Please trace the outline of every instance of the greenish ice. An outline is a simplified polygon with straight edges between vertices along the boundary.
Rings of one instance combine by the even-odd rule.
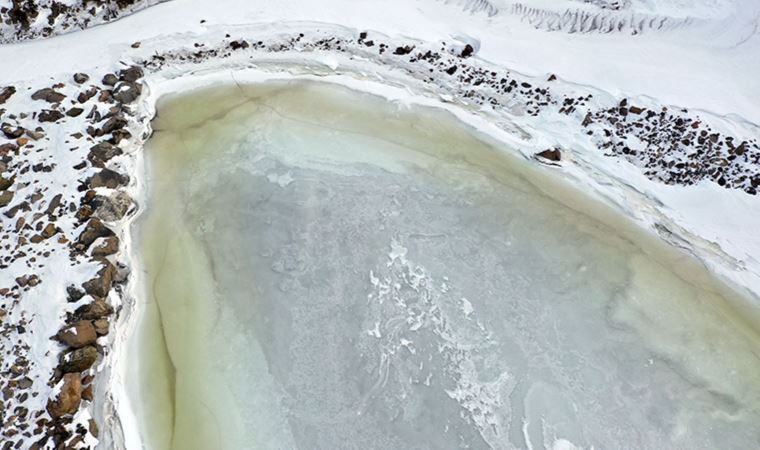
[[[524,159],[441,110],[397,104],[375,96],[320,82],[286,81],[250,85],[217,86],[166,97],[159,103],[153,136],[146,150],[146,205],[134,227],[135,249],[142,272],[136,331],[128,339],[128,394],[145,449],[521,449],[741,449],[760,448],[760,338],[755,305],[712,277],[704,267],[566,182],[554,170]]]

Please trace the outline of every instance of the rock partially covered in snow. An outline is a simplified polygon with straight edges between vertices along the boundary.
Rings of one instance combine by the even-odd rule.
[[[70,347],[79,348],[93,344],[97,338],[96,330],[92,322],[88,320],[81,320],[76,323],[59,331],[56,337],[60,341]]]

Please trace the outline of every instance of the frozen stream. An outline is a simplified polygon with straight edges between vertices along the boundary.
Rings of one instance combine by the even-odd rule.
[[[357,449],[550,448],[569,444],[600,449],[743,449],[760,447],[760,341],[756,326],[735,311],[736,296],[710,278],[703,269],[573,189],[553,179],[551,171],[506,155],[444,112],[401,108],[382,99],[329,85],[300,82],[214,88],[171,98],[161,104],[148,154],[149,203],[137,231],[140,254],[147,273],[139,329],[131,339],[129,393],[148,449]]]

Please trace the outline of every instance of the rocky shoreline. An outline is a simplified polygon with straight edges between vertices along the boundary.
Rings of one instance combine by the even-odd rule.
[[[105,75],[100,82],[83,73],[34,91],[14,86],[3,88],[3,104],[12,100],[14,96],[29,96],[33,110],[1,109],[3,141],[1,145],[4,242],[15,242],[14,246],[6,245],[2,269],[19,272],[14,285],[0,287],[4,302],[2,310],[2,351],[15,356],[9,367],[3,363],[1,381],[4,450],[29,444],[27,448],[89,448],[88,434],[97,438],[98,426],[91,417],[84,426],[73,419],[81,405],[93,401],[93,382],[97,371],[94,366],[107,345],[118,293],[128,274],[128,262],[119,260],[121,221],[136,210],[136,205],[124,188],[130,179],[118,161],[124,154],[123,148],[137,142],[128,129],[135,124],[136,101],[142,90],[142,70],[136,66]],[[46,267],[52,253],[66,254],[72,266],[88,266],[90,274],[84,281],[66,280],[65,290],[59,293],[63,324],[50,338],[58,342],[58,363],[48,380],[34,379],[28,374],[35,363],[25,356],[31,350],[24,338],[29,318],[14,313],[23,308],[29,290],[49,282],[61,284],[54,271],[65,269]],[[32,159],[30,155],[50,153],[50,136],[75,128],[63,122],[78,120],[76,131],[66,138],[71,161],[80,161],[70,167],[62,167],[55,157]],[[59,173],[65,177],[72,176],[62,193],[54,183],[43,186],[39,174],[47,174],[54,180]],[[51,389],[54,393],[44,404],[44,410],[30,408],[27,401]],[[49,281],[44,272],[53,276]]]
[[[572,126],[607,157],[624,159],[639,167],[648,178],[668,184],[689,185],[705,180],[755,196],[760,185],[760,147],[755,136],[728,133],[716,120],[682,109],[637,99],[601,97],[596,92],[568,86],[552,74],[540,80],[492,66],[476,57],[477,44],[464,42],[430,43],[397,39],[366,31],[343,35],[309,28],[261,40],[241,33],[187,41],[179,48],[147,47],[135,42],[129,63],[111,73],[81,73],[43,85],[19,84],[0,87],[0,210],[4,245],[0,268],[13,276],[14,284],[0,287],[0,351],[6,356],[0,367],[2,450],[17,448],[93,448],[100,431],[90,408],[95,377],[112,341],[114,319],[119,315],[129,294],[124,289],[132,267],[122,248],[129,221],[139,208],[128,192],[135,184],[132,160],[150,135],[151,105],[141,104],[151,80],[169,69],[187,73],[209,61],[235,60],[243,67],[258,58],[289,54],[301,58],[337,54],[403,73],[466,108],[486,110],[511,118],[545,118]],[[30,303],[42,297],[55,306],[51,319],[44,324],[52,343],[42,359],[58,361],[49,367],[49,380],[34,379],[30,374],[38,362],[29,357],[40,337],[30,337],[29,328],[42,320],[30,313]],[[562,155],[575,149],[559,146],[538,154],[543,162],[561,165]],[[67,263],[72,269],[54,266]]]

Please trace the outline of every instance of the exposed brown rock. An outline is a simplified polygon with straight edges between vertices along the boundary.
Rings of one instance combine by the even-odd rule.
[[[82,399],[88,401],[92,401],[93,399],[93,392],[92,385],[90,384],[83,389],[81,395]]]
[[[109,236],[111,237],[106,237],[100,245],[93,248],[91,255],[95,257],[102,257],[109,256],[116,253],[119,248],[119,241],[118,237],[114,236]]]
[[[106,297],[111,288],[114,278],[117,274],[116,268],[109,261],[102,259],[102,266],[95,277],[82,284],[84,291],[88,294],[94,297]]]
[[[138,66],[131,66],[130,68],[124,69],[119,72],[119,78],[120,80],[132,83],[136,82],[138,79],[142,78],[144,74],[142,69]]]
[[[103,336],[108,334],[109,332],[109,323],[107,319],[103,318],[94,321],[93,324],[97,335],[99,336]]]
[[[107,86],[113,86],[118,82],[118,78],[115,74],[109,73],[104,76],[102,80],[102,83]]]
[[[88,81],[90,77],[87,74],[83,73],[75,73],[73,76],[74,81],[78,84],[82,84]]]
[[[80,373],[72,372],[74,373],[66,373],[63,377],[63,384],[60,392],[55,400],[48,400],[47,410],[53,418],[59,418],[65,415],[72,414],[78,410],[81,400],[81,382]],[[94,351],[94,347],[89,347]]]
[[[92,200],[90,204],[93,208],[96,216],[108,222],[112,222],[123,218],[133,203],[133,201],[129,195],[122,191],[117,191],[108,196],[98,195]]]
[[[113,189],[122,185],[126,185],[129,181],[129,177],[109,169],[105,168],[91,177],[89,181],[90,188],[104,187]]]
[[[82,108],[78,107],[73,107],[66,112],[66,115],[70,117],[77,117],[83,113],[84,111]]]
[[[87,158],[96,166],[103,167],[105,163],[114,157],[122,154],[122,150],[118,147],[108,142],[102,142],[91,147]]]
[[[96,330],[92,322],[88,320],[81,320],[75,324],[63,329],[59,331],[56,337],[59,340],[70,347],[79,348],[93,344],[97,338]]]
[[[12,201],[14,196],[14,192],[5,190],[5,191],[0,192],[0,207],[4,207],[8,205]]]
[[[97,218],[92,218],[87,224],[85,228],[78,238],[78,243],[82,245],[84,251],[98,238],[112,236],[115,234]]]
[[[83,318],[83,319],[92,320],[100,319],[108,316],[113,313],[113,309],[103,298],[96,298],[93,302],[87,305],[82,306],[75,311],[75,316]]]
[[[63,355],[59,368],[64,373],[83,372],[91,367],[97,359],[97,349],[93,346],[87,346]],[[76,377],[80,377],[78,373]]]
[[[16,91],[15,87],[11,86],[5,86],[7,87],[0,88],[0,104],[2,104],[6,102]]]
[[[65,116],[60,111],[54,110],[44,110],[38,114],[38,120],[41,122],[55,122],[59,120]]]
[[[550,161],[560,161],[561,157],[561,153],[559,149],[548,149],[543,151],[536,154],[536,156]]]
[[[39,90],[32,94],[31,98],[34,100],[43,100],[49,103],[59,103],[67,97],[63,94],[58,92],[53,89],[49,88],[44,88]]]
[[[16,139],[20,137],[24,134],[24,128],[10,125],[12,124],[4,123],[0,127],[0,131],[2,131],[5,136],[9,139]]]

